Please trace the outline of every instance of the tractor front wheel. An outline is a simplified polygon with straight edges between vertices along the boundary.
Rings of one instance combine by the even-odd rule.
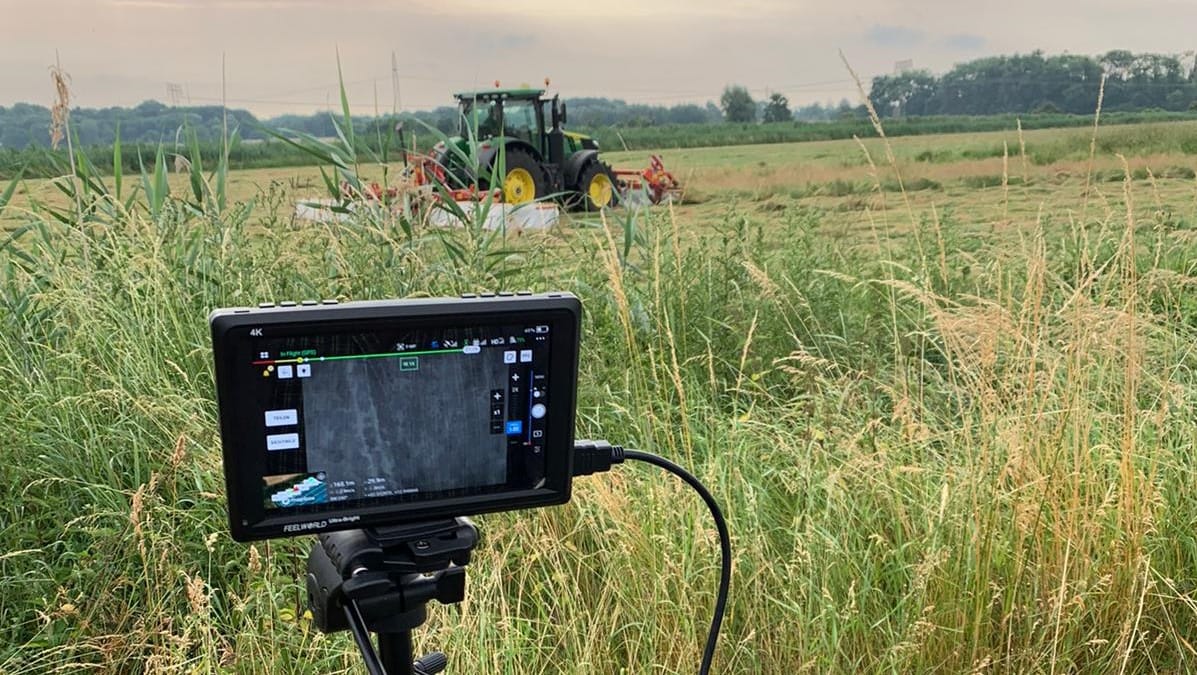
[[[522,204],[531,202],[544,196],[546,192],[546,183],[543,170],[533,157],[524,151],[513,148],[507,151],[505,156],[506,170],[502,184],[504,201],[511,204]]]
[[[603,208],[616,206],[618,202],[618,194],[617,183],[609,167],[599,161],[590,161],[579,175],[573,200],[572,206],[590,211],[597,211]]]

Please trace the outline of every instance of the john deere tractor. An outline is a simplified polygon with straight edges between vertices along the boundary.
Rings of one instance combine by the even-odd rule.
[[[617,181],[611,167],[600,159],[598,143],[585,135],[564,131],[567,107],[556,95],[548,96],[542,88],[496,89],[455,94],[462,122],[460,134],[448,140],[452,147],[441,141],[433,149],[429,158],[443,169],[449,182],[456,188],[477,186],[481,190],[501,188],[504,202],[516,204],[525,203],[552,195],[572,208],[594,210],[616,205],[618,198]],[[477,166],[468,166],[469,146],[471,136],[477,140]]]

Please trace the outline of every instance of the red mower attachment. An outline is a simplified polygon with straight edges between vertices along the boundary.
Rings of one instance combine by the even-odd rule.
[[[635,202],[637,192],[645,192],[651,204],[659,204],[667,199],[680,200],[683,194],[682,186],[672,173],[665,168],[660,155],[651,155],[649,168],[643,170],[625,169],[613,169],[618,181],[622,199],[626,202]]]
[[[346,183],[341,184],[342,197],[349,199],[360,197],[372,202],[391,203],[402,194],[413,194],[423,199],[435,201],[441,198],[432,187],[436,185],[445,185],[448,180],[447,173],[442,166],[428,155],[409,153],[408,162],[399,185],[395,187],[384,187],[375,182],[362,186],[360,195]],[[656,205],[668,201],[680,200],[684,192],[681,183],[664,165],[660,155],[652,155],[648,167],[642,170],[630,169],[613,169],[612,173],[617,183],[620,202],[631,205],[649,203]],[[496,188],[488,190],[479,189],[477,185],[470,185],[463,188],[446,190],[448,198],[458,202],[484,202],[503,203],[503,190]]]

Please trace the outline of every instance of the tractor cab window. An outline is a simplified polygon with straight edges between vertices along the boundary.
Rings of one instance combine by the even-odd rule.
[[[462,101],[461,108],[464,126],[461,135],[466,136],[467,128],[477,128],[477,138],[483,139],[501,136],[519,138],[534,144],[538,144],[538,127],[535,104],[530,101],[509,100],[502,102],[475,99]]]
[[[468,129],[477,129],[477,138],[482,139],[498,136],[502,134],[502,108],[497,102],[484,100],[463,100],[461,106],[463,127],[462,132],[463,137],[468,135]]]
[[[538,127],[536,115],[536,110],[532,101],[522,100],[509,100],[505,102],[503,113],[504,121],[504,132],[506,136],[519,138],[538,146]]]

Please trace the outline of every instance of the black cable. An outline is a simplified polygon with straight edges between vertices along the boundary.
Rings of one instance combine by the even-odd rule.
[[[650,453],[633,450],[623,450],[624,459],[642,461],[662,468],[678,476],[700,495],[712,514],[719,535],[722,560],[720,578],[713,617],[698,675],[705,675],[709,673],[726,607],[730,583],[732,559],[730,537],[726,522],[718,505],[713,496],[697,478],[680,466],[662,457]]]
[[[700,495],[713,516],[720,540],[721,556],[721,571],[713,617],[698,675],[709,674],[727,602],[730,583],[732,559],[730,537],[725,519],[715,499],[700,481],[684,468],[660,456],[642,451],[628,450],[601,440],[580,440],[575,442],[573,475],[580,476],[609,470],[611,465],[621,463],[626,459],[642,461],[664,469],[679,477]]]

